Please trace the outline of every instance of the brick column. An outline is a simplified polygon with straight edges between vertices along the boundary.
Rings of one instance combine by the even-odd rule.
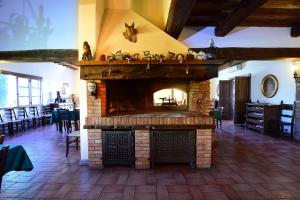
[[[196,164],[197,168],[210,168],[211,166],[211,160],[212,152],[211,154],[212,148],[212,130],[210,129],[197,129],[196,142]]]
[[[87,93],[87,116],[90,117],[100,116],[101,114],[101,104],[100,87],[100,83],[96,83],[96,96],[90,96],[88,90]]]
[[[196,111],[208,116],[210,104],[210,82],[208,81],[203,81],[201,82],[190,82],[189,89],[189,94],[188,110],[191,111]]]
[[[102,136],[101,132],[102,133],[101,129],[88,129],[88,144],[89,144],[88,148],[89,166],[92,167],[97,168],[101,168],[103,167],[102,160]]]
[[[138,169],[149,169],[150,167],[150,135],[149,130],[136,130],[135,133],[135,158],[136,156],[135,167]]]

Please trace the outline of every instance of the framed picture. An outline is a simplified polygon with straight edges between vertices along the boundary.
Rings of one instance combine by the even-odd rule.
[[[262,81],[261,84],[260,88],[263,95],[268,98],[272,98],[277,93],[278,87],[278,81],[276,77],[274,75],[270,74],[270,75],[265,76]]]

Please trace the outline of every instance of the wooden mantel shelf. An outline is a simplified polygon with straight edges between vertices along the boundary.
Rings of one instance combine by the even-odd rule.
[[[80,78],[84,80],[113,80],[136,79],[170,79],[191,80],[195,80],[202,81],[217,77],[218,73],[218,66],[224,64],[224,60],[215,59],[213,60],[185,60],[181,63],[177,60],[165,60],[161,62],[152,60],[149,61],[145,60],[133,60],[128,62],[127,60],[115,60],[110,62],[106,61],[80,61],[76,64],[81,67],[80,74]],[[149,62],[149,69],[147,66]]]
[[[156,60],[149,60],[151,61],[143,60],[132,60],[128,62],[127,60],[114,60],[110,62],[106,61],[99,61],[94,60],[88,61],[79,61],[78,60],[77,65],[82,66],[103,66],[126,65],[136,65],[134,66],[141,65],[147,65],[148,63],[151,65],[198,65],[220,65],[224,64],[224,60],[222,59],[213,59],[211,60],[183,60],[183,62],[181,63],[177,60],[165,60],[161,62]]]

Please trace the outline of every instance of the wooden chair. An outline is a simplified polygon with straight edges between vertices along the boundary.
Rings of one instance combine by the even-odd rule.
[[[5,166],[7,158],[9,148],[8,146],[4,146],[0,151],[0,191],[1,193],[2,179],[4,174]]]
[[[33,120],[33,127],[36,128],[41,125],[43,125],[43,118],[39,113],[38,108],[35,106],[30,106],[29,109],[30,116]]]
[[[69,112],[68,110],[60,109],[56,110],[58,111],[59,127],[59,129],[62,133],[62,129],[64,129],[64,131],[69,133],[70,131],[71,133],[72,128],[70,119]]]
[[[8,133],[8,124],[6,121],[5,123],[2,117],[1,112],[0,114],[0,132],[1,134],[5,134]]]
[[[23,128],[22,120],[18,119],[16,116],[15,112],[13,108],[7,108],[3,110],[5,111],[5,117],[7,121],[6,121],[8,124],[9,135],[13,135],[15,132],[24,131]]]
[[[292,141],[294,138],[294,125],[295,107],[295,101],[294,104],[284,104],[282,100],[281,102],[281,110],[280,127],[280,132],[282,136],[288,136]]]
[[[52,113],[50,105],[45,105],[47,106],[42,106],[42,110],[43,122],[45,126],[52,123],[51,122]]]
[[[0,144],[3,144],[4,143],[5,135],[1,134],[3,135],[0,135]]]
[[[76,145],[76,151],[78,150],[79,144],[80,135],[80,131],[77,131],[67,134],[66,139],[66,157],[68,157],[69,150],[70,144],[74,143],[75,141]],[[70,140],[70,138],[75,138],[72,140]]]
[[[27,111],[25,107],[20,107],[16,108],[16,115],[18,119],[22,120],[23,130],[26,131],[26,127],[28,129],[33,127],[33,119],[28,116]]]
[[[225,108],[221,107],[217,107],[219,108],[215,109],[214,113],[214,117],[215,123],[217,128],[219,128],[219,125],[222,130],[222,126],[223,110]]]

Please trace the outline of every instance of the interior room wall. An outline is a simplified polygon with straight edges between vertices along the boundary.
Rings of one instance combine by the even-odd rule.
[[[104,11],[107,5],[105,0],[79,0],[78,13],[78,40],[79,58],[81,61],[81,56],[83,52],[82,46],[84,41],[88,42],[91,48],[91,51],[94,52],[97,44],[99,35],[101,31],[103,17]],[[80,139],[81,161],[83,164],[87,163],[88,157],[88,145],[87,130],[83,128],[84,124],[84,120],[87,115],[87,94],[86,92],[87,82],[83,80],[78,80],[78,88],[80,91],[80,118],[83,119],[81,125],[80,123],[81,129],[80,133],[81,141]],[[112,0],[111,4],[115,4],[116,2]]]
[[[79,91],[77,90],[77,86],[79,78],[79,70],[73,70],[57,64],[53,63],[28,63],[6,62],[0,61],[0,70],[3,70],[13,72],[20,73],[42,77],[42,96],[43,104],[47,104],[53,102],[56,97],[56,91],[61,91],[63,83],[68,83],[69,87],[67,91],[70,95],[73,93],[79,95]]]
[[[239,70],[236,66],[219,71],[219,77],[211,80],[211,99],[218,99],[217,92],[217,86],[220,80],[228,80],[237,76],[251,76],[251,101],[257,101],[276,104],[279,104],[282,100],[287,103],[293,103],[295,100],[295,81],[293,75],[295,68],[293,61],[249,61],[241,65],[243,69]],[[273,74],[278,80],[279,85],[278,90],[275,96],[271,98],[268,98],[262,95],[260,88],[261,81],[265,76],[270,74]]]
[[[170,51],[176,53],[186,53],[188,48],[183,44],[170,36],[147,20],[136,13],[130,10],[113,10],[109,9],[105,11],[101,30],[96,51],[96,59],[99,59],[99,55],[103,54],[116,53],[116,51],[120,50],[123,52],[127,52],[131,54],[135,53],[139,53],[140,57],[142,57],[145,51],[150,51],[151,54],[157,53],[166,55]],[[125,23],[131,24],[134,22],[138,31],[137,36],[137,42],[135,43],[129,41],[124,38],[123,33],[126,29],[125,28]]]
[[[132,0],[131,3],[131,8],[137,13],[143,17],[148,20],[156,26],[160,28],[162,30],[164,30],[167,20],[168,17],[171,0]],[[153,14],[153,11],[155,11],[155,14]]]
[[[49,1],[41,0],[1,0],[0,9],[0,51],[9,50],[47,49],[73,49],[77,48],[77,18],[78,0],[53,0]]]

